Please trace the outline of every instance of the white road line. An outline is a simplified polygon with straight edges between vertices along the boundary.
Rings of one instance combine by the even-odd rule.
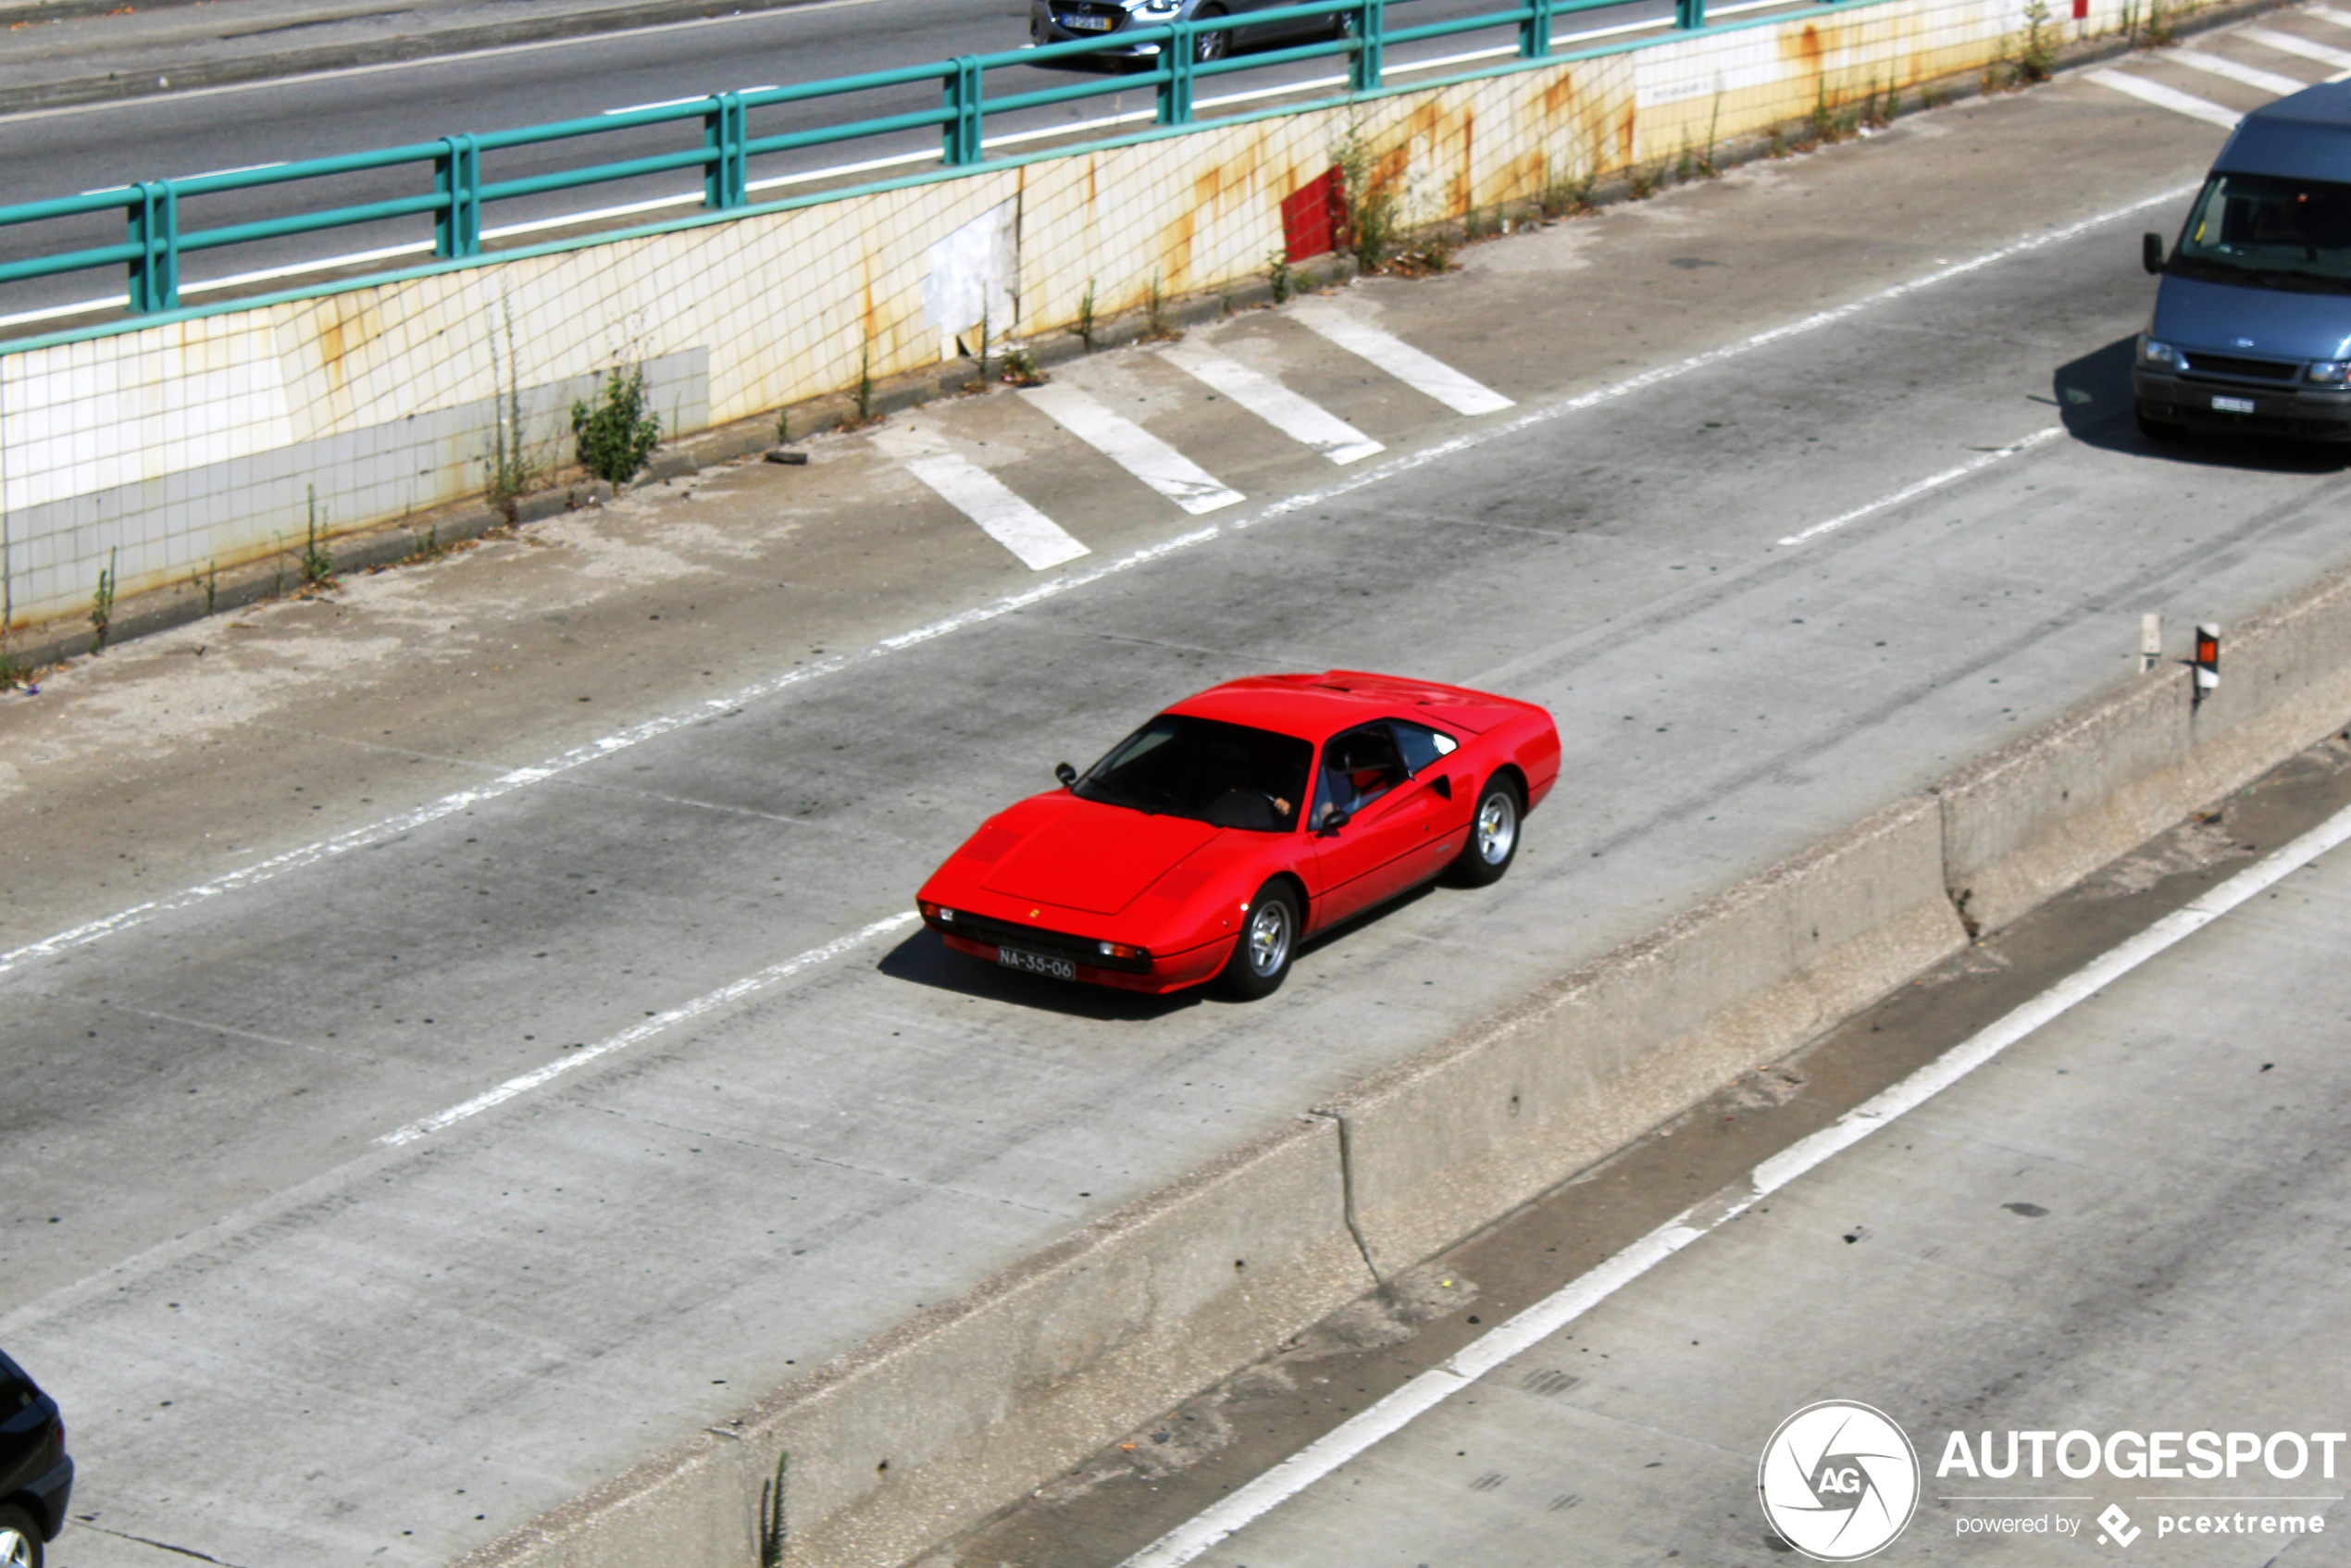
[[[2087,80],[2151,105],[2224,128],[2234,128],[2243,117],[2239,113],[2214,103],[2149,81],[2114,71],[2100,69],[2085,72]]]
[[[1325,507],[1334,501],[1459,454],[1700,373],[1851,319],[1874,308],[2190,197],[2198,184],[2170,188],[1739,340],[1528,411],[1514,418],[1476,428],[1349,476],[1269,504],[1253,516],[1211,524],[880,641],[856,654],[823,658],[578,746],[537,765],[511,769],[476,787],[329,839],[292,850],[0,954],[0,974],[135,927],[156,916],[199,904],[360,849],[385,843],[474,807],[809,681],[967,629],[1244,529]]]
[[[919,917],[908,910],[877,921],[661,1014],[603,1040],[558,1058],[451,1108],[409,1124],[376,1140],[390,1147],[409,1143],[491,1109],[604,1056],[625,1049],[715,1009],[765,990],[805,970],[903,927]]]
[[[1181,343],[1160,349],[1161,356],[1298,442],[1317,450],[1335,464],[1346,465],[1375,454],[1386,448],[1341,418],[1270,377],[1196,343]]]
[[[1897,506],[2041,444],[2064,433],[2064,426],[2053,426],[1916,482],[1905,488],[1777,541],[1779,547],[1796,546],[1837,529],[1875,512]]]
[[[1511,1319],[1126,1560],[1122,1568],[1179,1568],[1495,1369],[1555,1334],[1686,1246],[1953,1085],[2017,1043],[2226,914],[2351,839],[2351,810],[2346,810],[2103,955],[1822,1129],[1755,1166],[1744,1186],[1735,1185],[1674,1217],[1555,1294]]]
[[[1008,549],[1032,570],[1043,570],[1090,553],[1087,547],[977,465],[951,451],[936,434],[918,426],[887,427],[873,433],[873,443]]]
[[[2243,27],[2233,35],[2262,45],[2320,63],[2337,70],[2351,69],[2351,53],[2268,28]]]
[[[2244,65],[2230,59],[2190,47],[2176,47],[2165,52],[2162,57],[2168,61],[2224,78],[2281,96],[2300,91],[2308,84],[2290,77]]]
[[[609,118],[637,112],[641,110],[673,107],[703,102],[715,94],[698,93],[682,97],[614,108],[600,111],[600,117]],[[733,90],[744,94],[773,90],[777,84],[760,84]]]
[[[1189,461],[1169,444],[1074,386],[1056,383],[1027,389],[1018,394],[1188,513],[1196,516],[1237,504],[1246,498]]]
[[[1474,417],[1512,407],[1512,401],[1350,312],[1325,300],[1302,301],[1292,312],[1294,318],[1321,336],[1459,413]]]

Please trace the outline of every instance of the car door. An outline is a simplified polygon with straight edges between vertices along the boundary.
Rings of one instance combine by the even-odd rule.
[[[1311,816],[1319,885],[1315,927],[1335,924],[1409,888],[1431,873],[1425,866],[1449,802],[1431,778],[1414,780],[1389,725],[1384,720],[1356,728],[1325,743]]]

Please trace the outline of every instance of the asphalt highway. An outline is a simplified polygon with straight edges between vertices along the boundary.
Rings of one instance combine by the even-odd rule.
[[[2088,81],[1922,115],[1870,140],[1472,249],[1449,277],[1375,282],[1311,305],[1379,327],[1514,402],[1462,417],[1281,310],[1200,328],[1188,342],[1268,370],[1387,447],[1343,470],[1143,349],[1064,366],[1056,380],[1140,422],[1245,498],[1190,516],[1017,395],[964,399],[899,420],[994,475],[1090,552],[1034,573],[864,433],[813,442],[811,466],[719,470],[448,558],[108,652],[0,702],[0,1341],[63,1400],[85,1476],[59,1564],[445,1562],[952,1292],[2128,674],[2143,611],[2226,623],[2346,558],[2338,461],[2296,450],[2149,449],[2131,428],[2122,373],[2152,286],[2136,269],[2140,229],[2171,229],[2221,132]],[[1431,891],[1313,948],[1270,1002],[1133,1002],[1004,976],[946,953],[907,922],[913,888],[982,815],[1095,754],[1160,704],[1231,674],[1336,666],[1399,668],[1542,700],[1560,716],[1569,769],[1499,889]]]

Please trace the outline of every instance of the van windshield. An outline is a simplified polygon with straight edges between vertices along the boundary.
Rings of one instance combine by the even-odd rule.
[[[2167,272],[2252,286],[2320,292],[2351,292],[2351,185],[2268,175],[2229,173],[2212,175],[2200,194]]]

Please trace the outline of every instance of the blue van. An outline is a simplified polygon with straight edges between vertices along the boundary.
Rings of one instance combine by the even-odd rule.
[[[2335,441],[2351,440],[2351,82],[2328,82],[2285,96],[2246,116],[2220,153],[2169,258],[2157,233],[2144,236],[2144,265],[2161,278],[2150,327],[2138,339],[2132,382],[2140,428],[2157,440],[2177,438],[2194,428]]]

